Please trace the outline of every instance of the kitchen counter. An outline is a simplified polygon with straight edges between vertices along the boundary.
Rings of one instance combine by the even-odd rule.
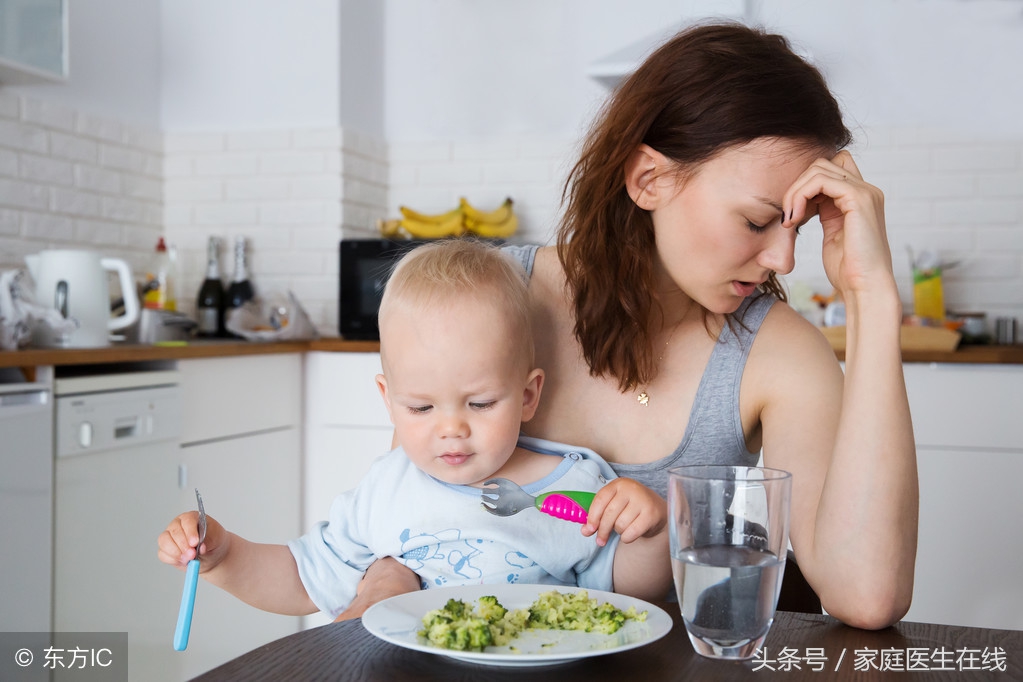
[[[37,366],[117,363],[301,352],[310,351],[343,352],[378,352],[379,342],[347,340],[337,337],[325,337],[312,341],[262,342],[232,341],[192,341],[182,346],[159,346],[118,344],[102,348],[80,349],[26,349],[0,352],[0,367],[32,368]],[[964,346],[955,351],[938,351],[904,350],[903,362],[919,363],[1023,364],[1023,345],[1005,346]],[[844,351],[836,350],[837,359],[844,360]]]

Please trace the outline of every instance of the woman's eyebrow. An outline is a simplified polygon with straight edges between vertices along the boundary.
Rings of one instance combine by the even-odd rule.
[[[784,216],[784,211],[781,205],[771,199],[765,197],[759,196],[754,196],[753,198],[761,203],[769,205]]]

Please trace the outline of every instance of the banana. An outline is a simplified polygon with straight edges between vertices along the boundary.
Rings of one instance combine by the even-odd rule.
[[[507,219],[502,222],[497,223],[485,222],[479,222],[467,227],[469,230],[480,237],[489,238],[503,238],[511,236],[517,230],[518,222],[517,216],[511,212]]]
[[[414,210],[405,206],[399,206],[399,209],[404,219],[419,223],[428,224],[432,223],[437,224],[450,222],[457,218],[460,222],[462,218],[463,210],[461,206],[440,214],[425,214]]]
[[[459,210],[454,217],[442,222],[414,219],[407,217],[400,219],[401,227],[413,237],[421,239],[438,239],[446,237],[459,236],[464,233],[463,216]]]
[[[465,197],[460,197],[460,208],[465,216],[466,227],[472,230],[477,224],[498,224],[503,223],[509,219],[513,214],[513,202],[510,197],[506,198],[504,202],[495,210],[488,212],[481,211],[471,205]]]
[[[386,220],[382,219],[378,219],[376,224],[379,232],[385,238],[399,237],[402,227],[400,219],[390,219]]]

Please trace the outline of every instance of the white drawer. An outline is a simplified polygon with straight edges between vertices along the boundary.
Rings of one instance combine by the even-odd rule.
[[[182,444],[286,427],[298,427],[301,420],[302,355],[298,353],[223,357],[179,361],[183,395]]]
[[[1023,441],[1018,424],[1020,417],[1020,406],[1023,402],[1023,366],[998,364],[984,365],[941,363],[930,364],[906,363],[904,369],[917,446],[928,447],[1023,449]]]

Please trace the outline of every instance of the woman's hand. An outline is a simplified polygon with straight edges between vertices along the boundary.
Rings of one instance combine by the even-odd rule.
[[[823,262],[828,279],[848,299],[853,293],[869,291],[879,286],[890,292],[895,287],[890,248],[887,239],[884,216],[884,195],[878,188],[864,181],[850,153],[843,150],[830,160],[819,159],[806,169],[787,191],[783,201],[783,208],[788,207],[787,219],[782,224],[787,227],[796,227],[818,214],[823,230]]]
[[[203,543],[199,547],[198,512],[190,511],[177,516],[158,537],[158,557],[162,562],[184,570],[190,560],[201,557],[200,572],[204,573],[216,567],[224,558],[228,551],[230,534],[212,517],[207,516],[207,532]]]
[[[612,480],[598,492],[590,506],[587,516],[587,521],[582,528],[583,535],[590,536],[596,533],[598,546],[605,546],[612,531],[618,532],[622,542],[627,544],[643,537],[652,537],[666,530],[667,518],[666,502],[655,492],[634,480],[626,478],[617,478]]]
[[[421,586],[420,578],[411,570],[389,556],[374,562],[367,570],[363,578],[357,587],[357,596],[341,614],[336,618],[335,622],[361,617],[367,608],[378,602],[389,597],[419,590]]]

